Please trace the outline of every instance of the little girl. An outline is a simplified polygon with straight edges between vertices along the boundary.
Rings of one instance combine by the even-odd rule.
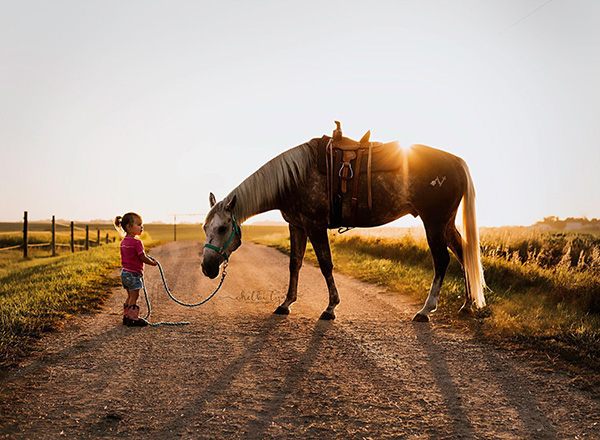
[[[123,286],[127,291],[128,296],[124,306],[123,324],[129,326],[146,326],[147,322],[139,318],[139,307],[136,303],[143,285],[142,277],[143,275],[143,264],[145,263],[157,267],[157,263],[146,256],[142,241],[136,238],[143,232],[142,217],[138,214],[130,212],[122,216],[116,216],[114,223],[116,228],[124,237],[120,245],[120,249],[122,266],[121,278]]]

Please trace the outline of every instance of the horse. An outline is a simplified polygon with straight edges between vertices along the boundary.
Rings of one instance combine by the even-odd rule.
[[[241,224],[252,216],[271,210],[279,210],[289,227],[290,240],[289,285],[285,299],[275,310],[275,314],[286,315],[290,313],[290,307],[297,299],[298,279],[307,244],[307,238],[311,241],[329,292],[329,304],[319,319],[333,320],[340,298],[332,272],[333,267],[328,230],[342,226],[353,227],[374,227],[383,225],[409,214],[422,219],[433,262],[434,276],[425,304],[414,316],[413,321],[428,322],[430,313],[437,309],[438,298],[450,259],[449,248],[459,261],[465,276],[465,301],[459,312],[470,314],[474,306],[481,308],[485,305],[484,289],[485,284],[481,262],[478,230],[476,220],[474,185],[466,162],[458,156],[424,145],[413,145],[408,148],[395,147],[396,163],[383,169],[369,168],[368,185],[364,172],[352,197],[360,201],[358,210],[350,197],[344,197],[338,208],[338,220],[332,223],[332,177],[319,171],[317,162],[322,151],[330,151],[332,142],[341,137],[340,124],[333,137],[323,135],[284,152],[266,163],[235,188],[222,200],[217,202],[213,193],[209,194],[210,209],[203,225],[206,237],[201,266],[204,275],[212,279],[218,276],[220,267],[242,243]],[[463,238],[454,223],[461,200],[463,204]],[[355,162],[355,170],[361,170]],[[369,207],[364,201],[368,197]]]

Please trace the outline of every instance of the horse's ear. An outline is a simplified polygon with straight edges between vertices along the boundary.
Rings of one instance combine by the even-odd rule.
[[[213,193],[211,192],[209,195],[209,200],[210,206],[212,209],[216,203],[216,199]]]
[[[227,205],[225,209],[226,211],[231,212],[235,206],[237,200],[237,196],[235,195],[234,195]]]
[[[361,138],[362,139],[358,142],[362,144],[364,143],[368,143],[370,138],[370,130],[365,133],[365,135]]]

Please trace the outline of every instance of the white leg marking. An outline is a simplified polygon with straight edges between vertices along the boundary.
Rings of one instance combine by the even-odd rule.
[[[441,289],[441,284],[442,286],[441,280],[436,278],[433,282],[430,289],[427,299],[424,306],[418,313],[419,315],[429,316],[429,314],[437,309],[438,299],[439,293]]]

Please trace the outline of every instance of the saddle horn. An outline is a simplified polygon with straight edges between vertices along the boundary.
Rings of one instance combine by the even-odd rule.
[[[341,124],[339,121],[334,121],[337,127],[333,132],[333,136],[332,134],[333,139],[338,141],[342,139],[342,135]]]

